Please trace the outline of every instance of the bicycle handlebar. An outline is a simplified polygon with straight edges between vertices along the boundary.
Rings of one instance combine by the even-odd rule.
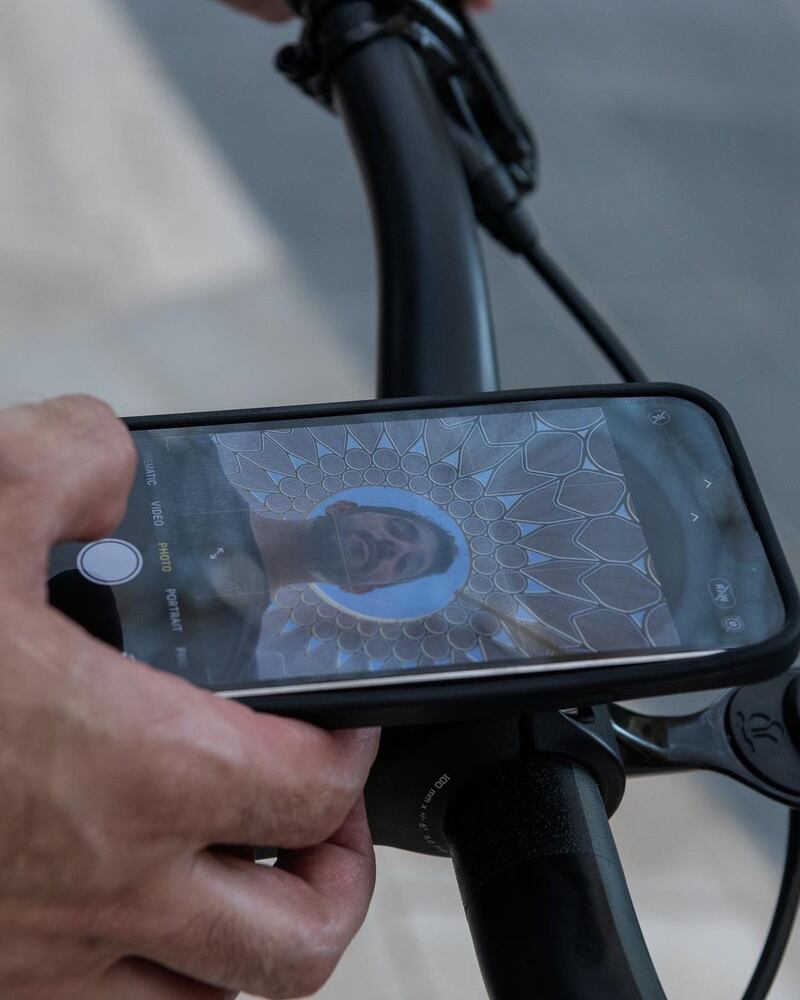
[[[490,391],[499,387],[488,292],[474,213],[466,180],[448,134],[436,94],[415,50],[402,38],[384,36],[350,50],[333,65],[330,76],[333,99],[348,128],[370,197],[379,256],[381,291],[379,394],[381,398]],[[327,8],[315,25],[315,40],[321,49],[336,52],[359,26],[372,22],[375,5],[367,0],[348,0]]]

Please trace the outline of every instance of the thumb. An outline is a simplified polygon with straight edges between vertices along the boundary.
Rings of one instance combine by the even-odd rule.
[[[63,396],[40,404],[20,406],[0,413],[0,541],[5,555],[0,587],[41,586],[50,547],[59,540],[91,540],[112,533],[124,515],[136,463],[136,452],[130,432],[105,403],[87,396]]]

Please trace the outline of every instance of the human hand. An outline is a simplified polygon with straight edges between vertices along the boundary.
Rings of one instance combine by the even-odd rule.
[[[261,18],[268,21],[278,22],[287,20],[294,16],[293,12],[289,7],[286,0],[223,0],[221,1],[244,12]],[[465,5],[475,10],[486,10],[494,7],[494,0],[465,0]]]
[[[137,457],[129,433],[104,404],[83,396],[0,412],[0,802],[0,997],[35,1000],[222,1000],[242,990],[271,997],[304,996],[320,988],[363,919],[373,887],[374,859],[360,794],[378,745],[375,731],[328,733],[297,721],[256,714],[147,666],[124,659],[45,604],[48,549],[59,539],[86,540],[110,535],[121,520]],[[211,846],[272,844],[284,849],[273,869]]]

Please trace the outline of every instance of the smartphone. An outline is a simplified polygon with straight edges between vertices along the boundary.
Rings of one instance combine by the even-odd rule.
[[[371,402],[315,407],[135,418],[129,420],[140,463],[125,518],[113,538],[59,545],[51,554],[50,602],[132,659],[140,660],[260,710],[299,715],[334,725],[446,721],[540,706],[567,706],[760,680],[789,666],[798,648],[797,594],[735,430],[722,407],[706,395],[679,385],[604,386],[487,394],[472,398]]]

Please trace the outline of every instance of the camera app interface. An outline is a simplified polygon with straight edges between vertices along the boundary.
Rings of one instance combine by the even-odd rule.
[[[125,520],[112,539],[57,548],[51,567],[51,595],[68,594],[94,609],[94,629],[132,656],[215,689],[400,674],[511,661],[537,663],[640,650],[680,650],[753,641],[753,631],[773,628],[774,582],[711,420],[696,407],[678,400],[619,399],[496,405],[479,409],[414,412],[201,428],[194,427],[135,432],[141,463]],[[724,504],[723,521],[740,528],[739,549],[731,548],[709,490]],[[687,458],[679,445],[689,432],[695,453]],[[705,421],[702,435],[691,422]]]

